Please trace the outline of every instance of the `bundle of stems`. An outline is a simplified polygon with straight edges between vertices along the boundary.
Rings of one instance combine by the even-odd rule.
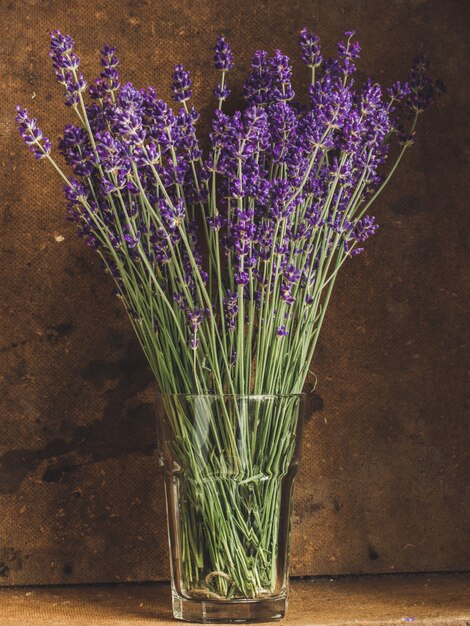
[[[301,395],[274,396],[169,396],[164,399],[166,422],[160,428],[162,440],[167,435],[168,472],[166,486],[171,508],[178,510],[178,529],[171,541],[178,556],[176,562],[184,592],[194,596],[222,600],[237,598],[257,598],[282,593],[286,586],[286,569],[291,492],[298,462],[299,432],[302,426]],[[178,501],[171,501],[177,485]],[[175,472],[172,467],[175,459],[180,469]]]

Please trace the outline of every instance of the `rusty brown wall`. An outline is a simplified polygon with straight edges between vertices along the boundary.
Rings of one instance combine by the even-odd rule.
[[[468,410],[465,404],[468,363],[468,145],[468,47],[469,3],[465,0],[287,0],[115,1],[1,0],[1,72],[0,309],[0,584],[18,584],[160,579],[168,576],[163,497],[154,453],[155,439],[151,400],[152,380],[128,324],[92,252],[84,248],[65,219],[60,183],[45,164],[34,162],[19,143],[12,119],[16,101],[28,106],[54,138],[71,114],[62,107],[60,87],[54,83],[47,59],[48,31],[56,27],[75,36],[86,74],[97,72],[97,50],[108,41],[118,45],[124,76],[142,86],[156,83],[164,96],[173,64],[180,60],[195,74],[195,99],[207,117],[210,81],[215,81],[209,48],[218,32],[224,31],[238,52],[233,81],[239,86],[253,50],[280,47],[295,57],[297,31],[306,23],[314,28],[331,51],[344,30],[355,28],[364,50],[361,69],[387,84],[403,76],[414,53],[422,51],[433,57],[435,72],[447,82],[448,95],[421,120],[418,145],[408,154],[395,181],[376,208],[382,227],[364,254],[348,266],[339,280],[314,366],[320,380],[308,423],[293,522],[293,571],[294,575],[465,569],[469,566]]]

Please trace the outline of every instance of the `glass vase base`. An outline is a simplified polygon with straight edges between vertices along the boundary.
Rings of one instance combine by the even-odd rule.
[[[173,603],[173,614],[176,619],[192,622],[207,623],[243,623],[266,622],[280,620],[286,615],[287,601],[285,597],[223,601],[187,599],[174,594],[172,599]]]

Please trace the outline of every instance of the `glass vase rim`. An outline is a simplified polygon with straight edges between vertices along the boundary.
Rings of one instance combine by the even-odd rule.
[[[305,398],[308,392],[282,393],[277,394],[273,393],[259,394],[241,394],[225,393],[221,394],[213,393],[192,393],[190,392],[186,393],[182,392],[174,393],[157,392],[156,397],[175,397],[184,398],[182,397],[191,398],[203,397],[212,398],[221,398],[228,399],[233,398],[238,399],[245,398],[251,400],[273,399],[290,398]]]

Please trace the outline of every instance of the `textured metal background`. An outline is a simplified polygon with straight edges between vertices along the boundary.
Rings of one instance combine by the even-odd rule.
[[[432,57],[436,74],[447,82],[448,95],[420,121],[418,145],[408,153],[394,182],[375,209],[382,227],[363,255],[346,267],[337,285],[313,368],[320,377],[307,427],[293,521],[293,575],[465,569],[469,565],[468,410],[465,404],[468,366],[468,188],[468,46],[469,3],[465,0],[287,0],[115,1],[1,0],[1,54],[0,327],[0,584],[14,584],[150,580],[168,577],[163,495],[156,460],[151,377],[130,328],[93,253],[82,245],[65,219],[60,183],[45,164],[33,162],[19,142],[13,122],[16,101],[31,108],[54,139],[71,115],[62,105],[60,87],[54,83],[48,61],[48,31],[56,27],[74,35],[88,77],[98,72],[97,51],[107,41],[119,46],[122,76],[141,86],[155,83],[164,97],[173,65],[180,60],[194,73],[196,102],[207,119],[214,76],[209,48],[218,32],[224,32],[237,50],[237,68],[231,80],[239,87],[254,49],[279,47],[297,58],[296,33],[305,23],[316,30],[331,53],[344,30],[355,28],[364,50],[361,70],[388,84],[405,75],[412,55],[422,50]],[[297,77],[305,70],[297,60]]]

